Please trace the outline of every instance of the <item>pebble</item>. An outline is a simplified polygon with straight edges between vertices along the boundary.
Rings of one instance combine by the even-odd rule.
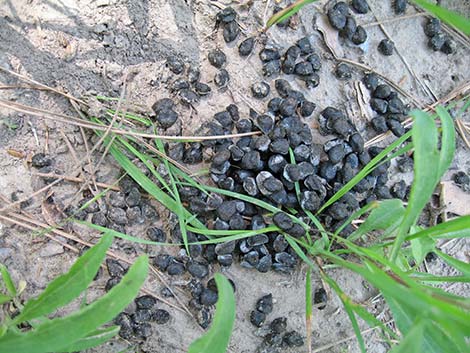
[[[224,69],[221,69],[214,77],[214,83],[215,83],[217,87],[221,88],[226,87],[230,79],[228,72]]]
[[[155,298],[153,296],[149,295],[143,295],[145,296],[141,296],[135,299],[135,303],[138,309],[152,309],[153,307],[157,302]]]
[[[110,220],[119,225],[125,225],[129,222],[128,221],[126,213],[122,208],[113,207],[109,209],[107,216]]]
[[[172,56],[168,58],[166,63],[168,68],[175,74],[181,74],[184,70],[184,62],[179,58],[175,56]]]
[[[270,85],[265,82],[256,82],[258,83],[254,83],[251,87],[251,91],[254,98],[260,99],[264,98],[269,95],[270,91]]]
[[[298,332],[294,331],[290,331],[290,332],[285,333],[283,337],[283,341],[287,346],[292,347],[300,347],[304,345],[304,340],[300,334]]]
[[[264,273],[268,272],[272,265],[272,259],[271,255],[266,255],[261,258],[260,259],[258,266],[256,267],[258,271]]]
[[[357,27],[355,32],[351,39],[351,40],[354,44],[359,45],[365,43],[367,40],[367,33],[363,27],[359,25]]]
[[[35,168],[42,168],[47,167],[52,165],[52,159],[44,154],[45,153],[38,153],[34,155],[33,156],[31,162],[32,162],[32,166]]]
[[[219,69],[223,67],[223,66],[226,62],[226,55],[219,49],[214,49],[209,52],[208,57],[209,63],[213,66]]]
[[[193,276],[201,279],[207,276],[209,272],[208,266],[206,264],[199,262],[191,261],[188,265],[188,272]]]
[[[314,294],[314,304],[321,304],[323,305],[319,305],[317,309],[322,310],[326,308],[327,296],[326,292],[324,288],[319,288]]]
[[[126,273],[126,269],[116,260],[112,259],[106,259],[106,264],[107,270],[110,276],[112,277],[116,277],[120,278]]]
[[[178,118],[178,114],[173,110],[161,110],[157,112],[156,116],[156,120],[162,128],[166,129],[174,125]]]
[[[169,312],[163,309],[158,309],[154,311],[153,311],[151,319],[155,323],[160,325],[165,324],[170,320],[170,316]]]
[[[230,22],[225,24],[224,26],[223,33],[223,37],[226,43],[229,43],[235,40],[238,36],[240,32],[240,29],[236,21],[232,21]]]
[[[241,42],[238,48],[240,56],[245,57],[251,54],[253,50],[255,42],[255,38],[254,37],[250,37]]]
[[[266,314],[262,312],[257,310],[253,310],[250,314],[250,321],[253,325],[257,327],[261,327],[265,321],[266,319]]]
[[[441,32],[441,23],[439,19],[435,18],[430,18],[424,28],[424,33],[425,31],[426,36],[430,37],[430,38]]]
[[[282,332],[286,331],[287,325],[287,318],[283,317],[280,317],[273,320],[270,325],[270,330],[271,328],[272,333],[279,334],[284,333]]]
[[[335,73],[336,77],[341,80],[347,80],[351,78],[352,78],[352,70],[350,66],[344,63],[340,63],[340,64],[336,66]]]
[[[218,293],[210,289],[205,288],[202,292],[200,297],[200,301],[202,305],[208,306],[215,305],[218,299]]]
[[[393,42],[391,40],[387,39],[384,39],[379,43],[378,48],[379,52],[386,56],[391,56],[393,53],[395,46]]]
[[[367,1],[368,0],[352,0],[351,6],[355,11],[356,12],[360,14],[364,14],[368,13],[369,9],[369,7]]]
[[[185,272],[185,268],[183,264],[183,263],[180,262],[173,258],[170,258],[170,260],[168,265],[166,268],[168,275],[174,276],[183,274]]]
[[[405,0],[394,0],[394,10],[396,15],[402,14],[406,12],[407,5],[407,1]]]

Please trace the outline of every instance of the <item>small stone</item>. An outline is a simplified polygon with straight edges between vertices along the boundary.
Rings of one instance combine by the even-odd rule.
[[[115,207],[111,207],[113,208],[110,208],[107,215],[110,220],[119,225],[125,225],[129,222],[128,221],[126,213],[123,209]]]
[[[254,98],[260,99],[264,98],[269,95],[270,91],[270,85],[265,82],[256,82],[258,83],[254,83],[251,87],[251,91]]]
[[[239,46],[239,55],[243,57],[245,57],[251,54],[253,50],[255,42],[255,38],[254,37],[250,37],[241,42],[241,43]]]
[[[110,276],[112,277],[116,277],[120,278],[121,277],[125,274],[127,270],[116,260],[112,259],[106,259],[106,264],[107,270]]]
[[[131,189],[126,198],[126,203],[128,207],[132,207],[137,206],[140,204],[141,200],[141,194],[137,187],[135,187]]]
[[[257,327],[261,327],[265,321],[266,319],[266,314],[257,310],[255,310],[250,313],[250,321],[253,325]]]
[[[338,30],[340,30],[344,28],[346,24],[346,15],[339,10],[334,8],[333,8],[328,11],[328,18],[331,25],[333,27]]]
[[[257,235],[249,237],[247,240],[247,245],[253,248],[254,247],[268,243],[269,239],[267,235],[265,234],[257,234]]]
[[[379,43],[378,48],[379,52],[386,56],[391,56],[393,53],[395,46],[393,42],[391,40],[387,39],[384,39]]]
[[[234,249],[235,251],[236,242],[234,241],[230,241],[228,242],[220,243],[215,246],[215,253],[218,255],[225,255],[233,253]]]
[[[166,236],[162,229],[155,227],[151,227],[147,229],[146,233],[148,238],[153,241],[162,243],[166,242]]]
[[[156,120],[160,125],[162,128],[166,129],[174,125],[178,118],[178,114],[173,110],[161,110],[157,112],[156,116]]]
[[[269,294],[262,297],[257,301],[256,306],[256,310],[267,315],[268,315],[272,312],[273,308],[273,299],[272,294]]]
[[[335,70],[335,74],[338,79],[345,80],[352,78],[352,70],[350,66],[344,63],[340,63],[336,68]]]
[[[438,34],[439,33],[441,33],[441,23],[439,19],[435,18],[431,18],[427,23],[424,28],[425,35],[431,38]]]
[[[226,87],[230,79],[228,72],[224,69],[221,69],[214,77],[214,83],[215,83],[217,87],[221,88]]]
[[[294,72],[296,75],[303,76],[308,76],[313,74],[314,72],[313,67],[311,63],[307,61],[302,62],[298,63],[297,63],[294,68]]]
[[[208,306],[215,305],[218,299],[218,293],[210,289],[204,289],[201,294],[200,299],[202,305]]]
[[[377,75],[373,73],[369,73],[365,75],[362,81],[368,90],[374,91],[377,87],[379,83]]]
[[[190,66],[188,69],[187,74],[189,83],[194,84],[198,82],[200,78],[200,71],[198,67],[196,66]]]
[[[340,35],[343,37],[348,39],[351,40],[357,28],[357,24],[353,16],[347,16],[346,20],[346,24],[344,28],[340,31]]]
[[[236,11],[231,7],[227,7],[217,13],[216,18],[217,21],[220,22],[224,23],[228,23],[232,22],[236,20]]]
[[[226,63],[226,55],[219,49],[214,49],[209,52],[208,57],[209,63],[213,66],[219,69]]]
[[[148,309],[152,309],[153,307],[157,302],[155,298],[153,296],[149,295],[143,295],[145,296],[141,296],[135,299],[135,303],[138,309],[143,309],[141,310]]]
[[[450,37],[447,37],[445,41],[440,50],[444,53],[448,55],[449,55],[455,52],[456,48],[455,43]]]
[[[296,262],[296,260],[293,256],[286,252],[280,252],[275,255],[275,261],[283,265],[288,267],[292,267],[295,266]]]
[[[285,333],[283,337],[283,341],[287,346],[292,347],[300,347],[304,345],[304,341],[302,337],[298,332],[294,331],[290,331],[290,332]]]
[[[172,276],[181,275],[185,272],[185,268],[183,264],[183,263],[180,262],[173,258],[172,258],[166,270],[168,274],[168,275]]]
[[[36,168],[42,168],[47,167],[52,165],[52,159],[47,156],[43,153],[36,153],[32,158],[31,162],[33,167]]]
[[[435,51],[440,51],[447,39],[447,36],[444,34],[442,33],[438,33],[435,35],[430,39],[428,44],[431,49]]]
[[[355,11],[356,12],[360,14],[365,14],[369,11],[369,7],[367,3],[367,0],[353,0],[351,4],[352,7]]]
[[[393,186],[390,191],[393,196],[402,200],[404,200],[406,196],[407,191],[407,187],[405,182],[402,180],[393,185]]]
[[[147,338],[151,336],[152,334],[152,328],[150,324],[148,323],[141,323],[143,324],[139,324],[135,325],[133,330],[135,335],[142,338]]]
[[[224,201],[217,209],[217,213],[219,217],[223,220],[227,222],[237,213],[236,205],[236,201]],[[226,244],[224,243],[220,244],[217,245],[219,245]]]
[[[165,111],[172,110],[174,106],[174,101],[169,98],[163,98],[154,103],[152,107],[152,108],[156,114],[157,113],[161,111]]]
[[[312,102],[308,101],[305,101],[301,103],[300,110],[300,115],[303,117],[307,117],[311,116],[316,107],[316,104]]]
[[[272,265],[272,259],[271,255],[266,255],[261,258],[257,267],[256,267],[258,271],[264,273],[268,272]]]
[[[175,56],[174,56],[167,58],[167,67],[175,74],[181,74],[184,70],[184,62],[179,58]]]
[[[273,320],[270,325],[270,328],[273,333],[278,334],[282,333],[286,330],[287,326],[287,318],[284,317],[280,317]]]
[[[363,27],[359,25],[357,27],[355,32],[351,39],[351,40],[354,44],[359,45],[365,43],[367,39],[367,33]]]
[[[388,131],[388,128],[387,123],[385,117],[381,116],[377,116],[379,117],[376,117],[371,120],[371,124],[375,131],[380,134]]]
[[[99,226],[105,227],[108,225],[108,221],[106,215],[102,212],[96,212],[98,213],[94,213],[91,220],[92,223]]]
[[[288,243],[285,238],[282,234],[278,234],[280,235],[277,235],[273,243],[273,250],[278,253],[286,250],[288,246]]]
[[[387,124],[388,127],[396,137],[400,137],[405,134],[406,131],[403,125],[398,121],[394,119],[388,119]]]
[[[231,265],[233,262],[233,255],[231,254],[228,254],[224,255],[219,255],[217,256],[217,260],[221,266],[225,266],[226,267],[231,266]]]
[[[266,62],[274,60],[279,60],[280,58],[280,54],[278,50],[274,49],[264,48],[266,49],[261,50],[259,54],[260,60],[264,62]]]
[[[273,221],[276,226],[277,226],[282,230],[286,231],[290,229],[294,224],[291,218],[286,213],[282,212],[277,212],[273,217]]]
[[[200,82],[196,82],[194,86],[194,89],[197,94],[201,96],[205,96],[209,94],[210,94],[211,90],[210,86],[204,83]]]
[[[385,114],[387,111],[388,106],[388,102],[385,100],[377,98],[372,98],[370,102],[371,108],[375,111],[380,114]]]
[[[224,26],[223,33],[223,37],[226,43],[229,43],[235,40],[238,36],[240,32],[240,29],[237,22],[236,21],[232,21],[230,22],[225,24]]]
[[[163,309],[156,309],[152,314],[151,320],[157,324],[162,325],[162,324],[166,324],[170,319],[170,315],[169,312]]]
[[[264,64],[262,69],[264,77],[270,77],[280,73],[281,71],[281,64],[280,60],[272,60],[274,61],[270,61]]]
[[[407,2],[406,0],[394,0],[394,10],[396,15],[402,14],[406,12]]]
[[[201,279],[207,276],[209,272],[208,266],[205,264],[200,262],[192,261],[188,264],[188,272],[193,276]]]
[[[314,52],[314,50],[311,44],[309,37],[303,37],[296,42],[296,45],[300,50],[301,55],[308,55]]]

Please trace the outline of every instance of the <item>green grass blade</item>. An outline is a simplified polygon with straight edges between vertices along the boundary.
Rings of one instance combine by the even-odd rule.
[[[35,329],[22,334],[12,333],[8,333],[0,339],[0,352],[31,353],[42,353],[59,351],[69,346],[71,342],[75,342],[81,338],[89,334],[118,315],[137,295],[147,276],[148,270],[148,257],[141,255],[120,282],[105,295],[86,307],[66,317],[53,319],[42,324]]]
[[[71,345],[65,348],[59,350],[58,353],[66,352],[69,353],[82,351],[90,348],[98,346],[106,342],[110,339],[115,336],[119,333],[120,327],[118,326],[110,326],[112,327],[98,329],[85,337],[80,339]]]
[[[435,239],[434,239],[430,237],[421,237],[411,241],[411,249],[413,257],[415,261],[415,266],[417,266],[421,264],[424,260],[424,259],[427,254],[435,249]]]
[[[439,173],[438,175],[440,179],[450,166],[454,157],[456,147],[455,134],[455,130],[453,120],[449,113],[446,109],[441,106],[436,106],[436,112],[440,118],[442,130],[442,137],[439,166]]]
[[[405,208],[404,208],[401,200],[396,199],[386,200],[373,203],[377,205],[372,211],[365,221],[361,224],[359,228],[348,237],[351,242],[374,230],[384,230],[388,228],[398,221],[401,220],[405,212]]]
[[[418,352],[422,352],[422,346],[419,344],[423,341],[424,329],[424,320],[419,318],[418,322],[413,324],[410,331],[406,335],[403,340],[399,344],[399,345],[394,347],[389,353],[401,353]]]
[[[349,191],[359,182],[372,172],[387,156],[390,153],[411,137],[413,131],[410,131],[405,134],[396,140],[375,157],[352,179],[347,183],[326,202],[320,209],[317,213],[318,215],[324,210],[340,199]]]
[[[214,275],[218,290],[218,300],[216,304],[216,313],[211,327],[204,335],[193,342],[188,349],[188,353],[225,353],[229,343],[235,318],[235,298],[232,286],[228,280],[222,275],[218,273]]]
[[[12,297],[4,294],[0,293],[0,305],[1,305],[12,300]]]
[[[415,224],[422,210],[430,198],[435,188],[439,178],[439,173],[438,168],[440,161],[440,156],[437,149],[438,141],[438,133],[434,119],[423,111],[414,111],[410,114],[414,117],[414,122],[412,130],[413,142],[415,147],[414,158],[414,180],[411,189],[408,205],[405,212],[402,223],[400,225],[397,236],[394,243],[390,257],[392,261],[396,260],[400,249],[404,240],[411,226]]]
[[[297,13],[301,8],[310,3],[312,3],[317,0],[299,0],[282,10],[273,15],[268,21],[266,25],[265,30],[266,30],[275,24],[282,22]]]
[[[175,200],[170,197],[157,186],[136,166],[117,148],[113,144],[110,148],[111,153],[116,160],[127,173],[147,192],[159,202],[172,212],[178,215],[179,207]],[[192,218],[190,222],[195,228],[206,228],[197,218]],[[191,218],[193,215],[189,212],[185,208],[183,212],[185,218]]]
[[[330,286],[336,293],[342,302],[348,316],[350,320],[358,342],[359,347],[362,353],[366,353],[365,343],[360,329],[352,307],[352,302],[350,298],[344,293],[336,282],[332,278],[328,276],[324,273],[322,273],[322,277]]]
[[[190,252],[188,243],[188,239],[185,219],[184,216],[184,208],[181,202],[180,196],[177,188],[173,174],[167,159],[162,158],[164,164],[168,171],[170,181],[173,187],[173,193],[177,206],[177,213],[181,234],[186,251],[189,257],[190,256]],[[161,153],[165,154],[165,150],[163,145],[160,140],[155,140],[155,143],[158,149]],[[189,222],[192,220],[188,220]]]
[[[431,3],[425,0],[412,0],[421,7],[439,18],[446,23],[456,28],[461,31],[466,35],[470,35],[470,20],[453,11],[449,10],[445,8]]]
[[[441,251],[437,250],[435,250],[436,254],[448,264],[456,269],[466,276],[470,276],[470,264],[466,263],[446,254]]]
[[[29,300],[25,305],[21,313],[14,319],[14,323],[18,323],[49,314],[61,307],[67,304],[80,295],[89,285],[92,281],[105,257],[107,251],[111,244],[113,239],[111,235],[105,234],[98,243],[83,254],[72,266],[69,272],[56,278],[46,288],[37,298]]]
[[[0,273],[3,279],[3,281],[7,290],[11,297],[15,297],[17,294],[16,285],[15,287],[14,283],[6,266],[0,263]]]

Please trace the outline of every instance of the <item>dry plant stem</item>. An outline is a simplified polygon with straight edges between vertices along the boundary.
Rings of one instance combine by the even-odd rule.
[[[400,52],[396,46],[395,45],[395,50],[402,61],[411,75],[415,80],[421,87],[423,91],[432,98],[434,102],[438,99],[434,95],[432,91],[427,88],[416,74],[406,59]],[[391,36],[388,32],[385,27],[382,23],[379,23],[379,26],[382,31],[385,35],[390,41],[394,42]],[[371,11],[375,19],[378,20],[375,11],[371,8]],[[369,7],[372,7],[371,6],[369,3]]]
[[[40,233],[42,229],[47,229],[51,227],[47,225],[16,213],[9,213],[8,216],[0,215],[0,219],[27,229],[32,231]],[[58,235],[81,244],[88,247],[92,247],[93,244],[82,240],[66,232],[55,229],[50,231]],[[185,310],[149,291],[142,288],[142,292],[147,292],[156,298],[169,306],[181,311],[190,314],[190,312]],[[78,249],[68,244],[61,241],[47,233],[42,233],[48,238],[64,246],[73,251],[78,253]],[[133,265],[131,261],[111,251],[107,251],[107,255],[129,265]],[[157,275],[157,271],[152,266],[151,271]],[[27,223],[30,223],[38,227],[35,227]]]
[[[174,136],[158,135],[138,132],[118,129],[108,126],[91,123],[75,118],[46,111],[38,112],[34,110],[38,109],[28,106],[24,106],[8,101],[0,99],[0,106],[32,116],[48,119],[58,122],[79,126],[93,130],[106,131],[110,128],[110,132],[120,135],[126,135],[135,137],[139,137],[172,141],[199,141],[214,140],[240,137],[257,135],[261,132],[252,132],[236,134],[205,136]]]
[[[324,345],[313,350],[312,351],[311,353],[317,353],[322,352],[326,350],[328,350],[336,346],[356,338],[356,337],[357,336],[353,335],[351,336],[340,340],[330,344]],[[365,330],[361,331],[361,334],[366,334],[371,332],[381,327],[377,326],[375,327],[369,328]],[[394,322],[394,320],[390,320],[386,322],[383,324],[387,325]]]
[[[462,139],[468,148],[470,149],[470,143],[468,139],[467,140],[466,131],[467,129],[463,125],[461,120],[460,119],[456,119],[456,123],[458,131]]]
[[[23,81],[28,82],[44,90],[46,90],[51,91],[80,103],[83,104],[87,105],[86,102],[85,102],[70,95],[54,88],[48,86],[22,75],[15,72],[7,69],[0,66],[0,71],[6,72],[7,73],[20,79]]]
[[[51,178],[64,180],[77,183],[83,183],[85,179],[78,177],[74,177],[65,175],[61,175],[52,173],[42,173],[36,172],[32,174],[34,175],[45,178]],[[121,190],[118,186],[104,183],[97,182],[96,185],[100,188],[109,189],[115,191],[119,191]]]
[[[424,13],[414,13],[416,14],[405,15],[397,17],[385,19],[379,21],[361,24],[362,27],[370,27],[382,24],[395,22],[411,18],[422,17],[427,15]]]

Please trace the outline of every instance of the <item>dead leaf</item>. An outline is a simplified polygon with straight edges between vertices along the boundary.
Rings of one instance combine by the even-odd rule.
[[[63,221],[65,217],[63,213],[55,203],[51,193],[43,201],[41,205],[41,209],[43,217],[47,224],[55,227]]]
[[[25,154],[23,152],[12,149],[7,149],[7,153],[12,156],[12,157],[21,159],[25,157]]]
[[[470,215],[470,193],[464,191],[454,183],[449,181],[450,182],[441,182],[442,187],[441,196],[442,202],[446,212],[450,212],[460,216]]]

